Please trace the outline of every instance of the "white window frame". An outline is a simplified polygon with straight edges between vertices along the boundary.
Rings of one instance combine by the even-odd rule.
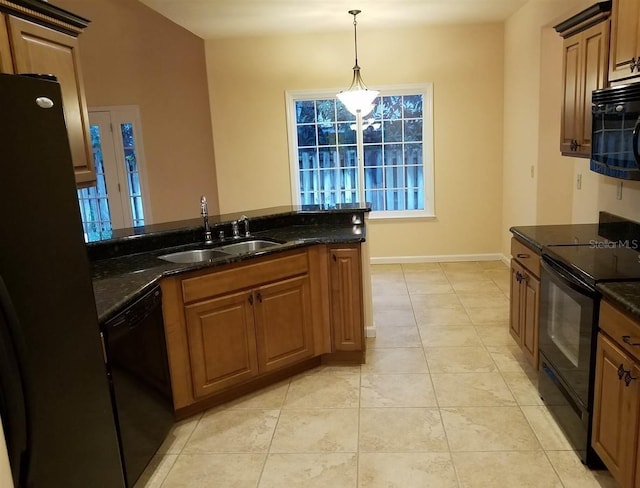
[[[435,192],[433,118],[433,82],[424,83],[380,86],[374,87],[381,92],[379,96],[410,95],[423,94],[423,171],[424,193],[424,210],[397,210],[371,211],[369,218],[374,219],[431,218],[435,218]],[[307,100],[334,99],[341,88],[317,90],[286,90],[285,96],[289,157],[291,197],[293,204],[300,205],[300,180],[298,156],[295,102]],[[359,182],[364,182],[363,143],[360,136],[357,143],[358,159],[358,178]],[[364,203],[364,185],[360,183],[358,187],[359,200]],[[362,124],[362,119],[358,116],[356,122],[359,128]]]

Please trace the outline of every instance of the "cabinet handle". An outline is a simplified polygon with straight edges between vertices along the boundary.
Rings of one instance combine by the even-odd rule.
[[[577,140],[574,139],[571,141],[570,148],[572,151],[576,151],[580,145],[581,144],[578,144]]]
[[[640,342],[634,342],[638,339],[633,338],[632,340],[632,337],[627,335],[623,335],[622,338],[623,342],[629,345],[634,346],[640,346]]]
[[[627,371],[624,369],[623,364],[620,364],[618,369],[617,372],[620,381]]]
[[[630,385],[631,381],[637,379],[636,377],[632,377],[630,373],[630,371],[626,371],[625,378],[624,377],[625,385],[628,387]]]
[[[248,300],[251,306],[252,304],[253,306],[254,301],[253,294],[251,294],[250,296],[249,294]]]
[[[257,293],[257,298],[260,304],[261,302],[262,304],[263,299],[262,301],[262,296],[260,292]]]
[[[335,263],[337,260],[337,258],[335,254],[332,254],[332,258]]]
[[[526,253],[519,253],[515,256],[518,258],[522,259],[526,259],[530,257],[530,255]]]
[[[630,62],[630,71],[633,73],[636,68],[640,68],[640,59],[639,57],[637,61],[635,57],[633,57]]]

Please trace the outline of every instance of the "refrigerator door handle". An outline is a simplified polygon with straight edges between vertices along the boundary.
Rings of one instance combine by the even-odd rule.
[[[14,307],[2,276],[0,276],[0,413],[12,471],[13,481],[16,488],[27,487],[31,462],[32,444],[32,418],[30,410],[26,364],[26,345]]]

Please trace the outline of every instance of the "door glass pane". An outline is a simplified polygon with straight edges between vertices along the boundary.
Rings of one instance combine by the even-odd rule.
[[[135,142],[135,138],[133,130],[133,125],[130,123],[123,123],[121,126],[121,131],[125,162],[125,169],[127,176],[128,189],[132,215],[133,225],[135,227],[144,225],[144,215],[139,176],[139,170],[137,160]]]
[[[101,136],[99,126],[95,125],[90,125],[90,132],[96,175],[96,185],[91,187],[79,189],[77,191],[84,231],[85,241],[90,242],[98,240],[105,237],[105,233],[110,233],[112,226],[107,193],[104,171]]]

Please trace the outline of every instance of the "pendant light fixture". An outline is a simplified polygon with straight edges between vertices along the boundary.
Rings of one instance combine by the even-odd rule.
[[[373,108],[373,101],[378,96],[379,91],[368,89],[362,80],[360,73],[360,68],[358,64],[357,41],[357,25],[356,16],[361,13],[361,10],[351,10],[347,12],[353,16],[355,56],[355,64],[353,68],[353,79],[351,85],[348,90],[344,90],[337,94],[338,98],[352,114],[356,115],[365,116],[370,113]]]

